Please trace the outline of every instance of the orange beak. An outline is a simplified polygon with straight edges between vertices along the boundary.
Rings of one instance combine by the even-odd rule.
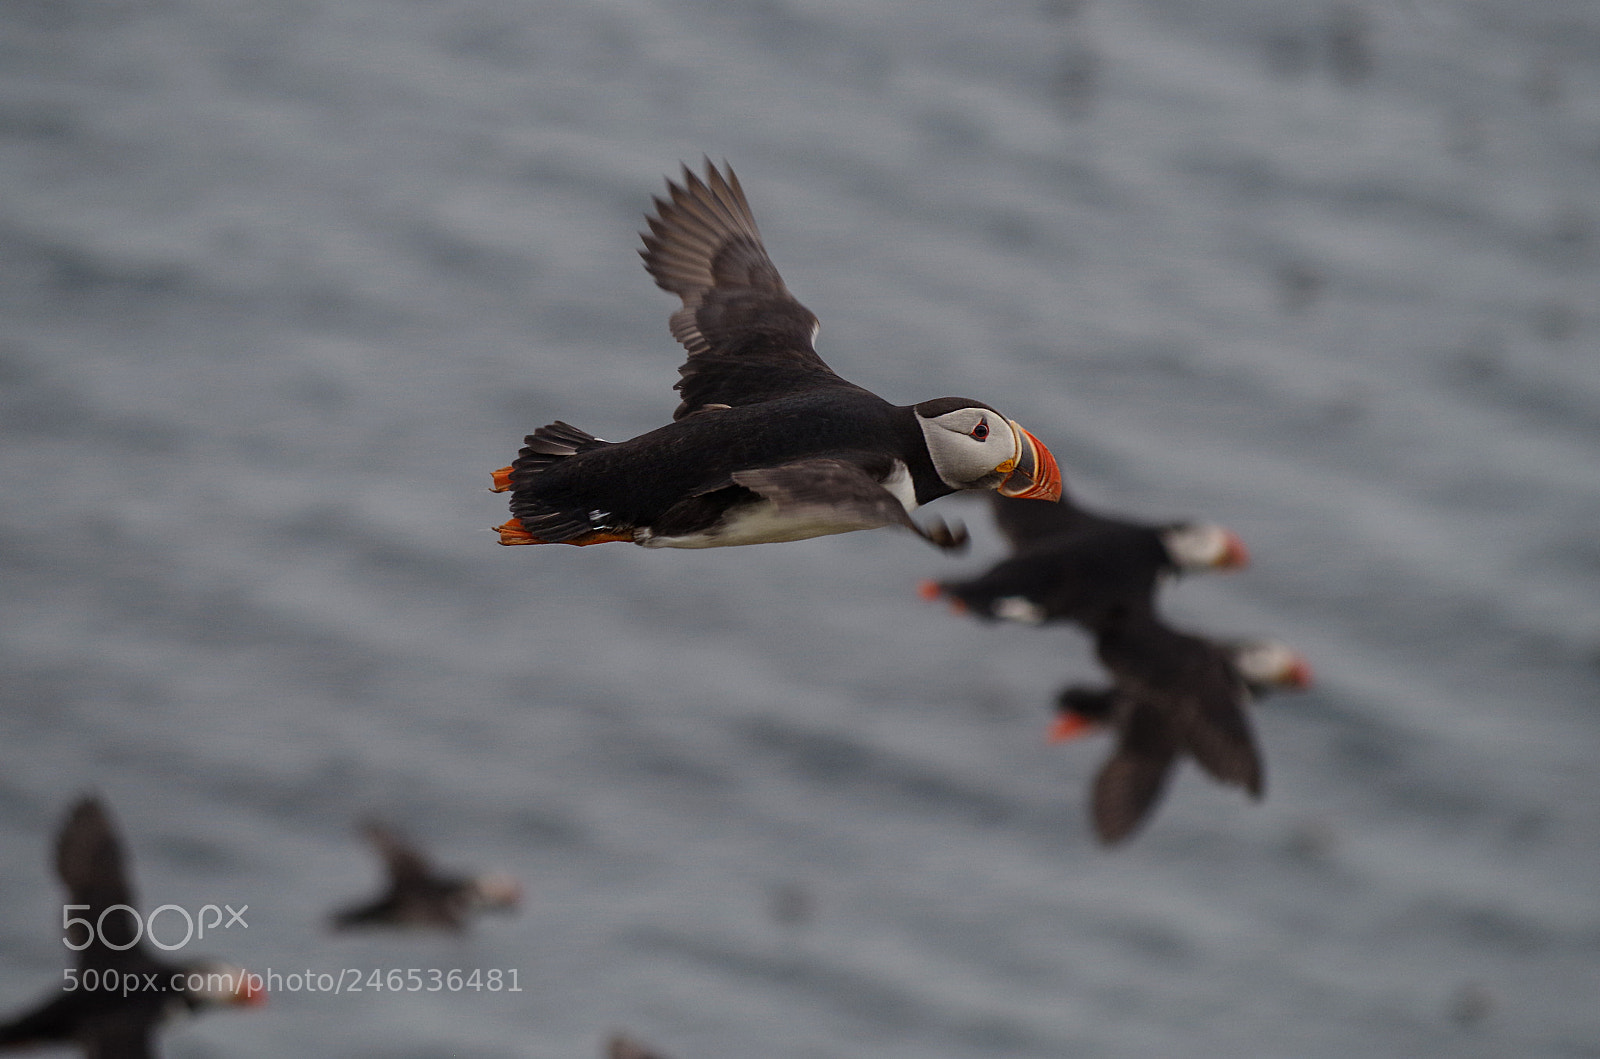
[[[232,997],[232,1003],[241,1006],[256,1007],[264,1005],[267,1001],[267,992],[263,985],[261,975],[241,971],[238,986]]]
[[[1097,727],[1095,723],[1074,712],[1065,712],[1057,715],[1047,732],[1047,741],[1053,744],[1075,740],[1092,733]]]
[[[1304,689],[1310,687],[1314,680],[1312,668],[1303,657],[1297,657],[1287,670],[1284,680],[1287,686],[1296,689]]]
[[[1242,539],[1232,532],[1228,530],[1223,554],[1217,565],[1219,569],[1242,569],[1248,566],[1250,561],[1250,554]]]
[[[1013,468],[997,488],[1000,495],[1012,498],[1058,501],[1061,495],[1062,483],[1059,468],[1051,452],[1031,434],[1014,421],[1009,421],[1017,441],[1017,450],[1013,457]]]

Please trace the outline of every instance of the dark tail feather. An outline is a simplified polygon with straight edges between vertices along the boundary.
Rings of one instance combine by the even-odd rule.
[[[525,439],[525,446],[512,466],[495,473],[496,491],[512,490],[510,508],[514,519],[498,528],[502,544],[574,543],[587,544],[619,540],[632,540],[632,533],[606,532],[610,527],[595,525],[590,516],[561,507],[553,507],[541,496],[536,484],[537,476],[573,456],[611,445],[561,420],[539,428]]]
[[[519,472],[536,473],[563,459],[584,451],[603,446],[608,443],[562,421],[557,421],[539,428],[525,439],[525,444],[514,466]]]
[[[610,444],[562,421],[557,421],[539,428],[525,439],[525,445],[514,464],[506,471],[496,472],[496,486],[501,492],[506,487],[516,490],[522,487],[529,478],[574,455]]]

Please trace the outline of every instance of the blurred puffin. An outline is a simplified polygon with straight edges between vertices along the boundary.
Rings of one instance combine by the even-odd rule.
[[[1056,502],[1033,501],[992,504],[997,525],[1013,553],[977,577],[963,581],[924,581],[918,590],[925,600],[948,599],[955,610],[988,619],[1036,623],[1066,620],[1089,626],[1116,606],[1133,600],[1149,604],[1161,579],[1190,571],[1239,569],[1248,564],[1248,553],[1241,539],[1229,529],[1209,523],[1179,522],[1160,524],[1146,523],[1090,512],[1063,496]]]
[[[603,1059],[666,1059],[660,1053],[622,1034],[616,1034],[607,1039],[603,1052]]]
[[[891,525],[905,526],[941,548],[960,548],[967,535],[936,520],[926,529],[909,518],[912,509],[959,490],[992,489],[1007,497],[1055,499],[1060,492],[1060,473],[1051,452],[1018,424],[981,400],[947,397],[899,407],[837,376],[812,348],[818,319],[790,294],[769,258],[738,180],[706,159],[704,180],[685,167],[681,185],[668,181],[668,200],[655,199],[640,255],[657,285],[682,299],[669,327],[688,354],[675,387],[682,396],[672,423],[624,442],[606,442],[559,420],[533,432],[513,464],[494,473],[494,491],[510,491],[512,519],[497,528],[501,545],[631,543],[647,547],[703,548],[787,541]]]
[[[426,856],[382,823],[374,821],[363,824],[362,832],[384,863],[388,884],[383,893],[370,902],[334,912],[331,926],[336,930],[372,927],[431,928],[459,931],[465,928],[471,916],[483,911],[512,911],[520,904],[521,888],[511,876],[498,872],[475,876],[446,875],[438,871]]]
[[[1132,835],[1148,818],[1164,792],[1171,770],[1181,756],[1190,755],[1215,779],[1259,797],[1263,786],[1262,768],[1244,709],[1254,698],[1274,690],[1308,688],[1312,679],[1309,663],[1294,650],[1274,640],[1217,642],[1172,630],[1149,613],[1132,617],[1118,615],[1097,638],[1097,651],[1115,679],[1108,688],[1067,687],[1058,695],[1056,719],[1050,730],[1051,741],[1069,740],[1107,726],[1116,732],[1117,744],[1092,784],[1091,821],[1102,844],[1117,844]]]
[[[141,937],[144,927],[116,905],[133,910],[135,899],[121,845],[106,808],[90,796],[75,803],[59,831],[55,850],[55,868],[68,893],[67,909],[83,913],[75,918],[95,926],[86,938],[74,922],[63,940],[78,951],[75,962],[80,989],[56,988],[44,1004],[0,1026],[0,1050],[66,1044],[81,1046],[87,1059],[149,1059],[157,1054],[154,1038],[159,1025],[172,1016],[216,1006],[261,1004],[266,996],[243,969],[215,962],[177,964],[157,959]]]

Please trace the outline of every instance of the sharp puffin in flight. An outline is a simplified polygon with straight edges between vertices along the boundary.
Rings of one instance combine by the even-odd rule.
[[[672,423],[629,440],[609,443],[559,420],[532,433],[514,464],[494,473],[494,491],[509,491],[512,519],[497,528],[501,545],[631,543],[647,547],[703,548],[787,541],[897,524],[944,548],[961,547],[967,534],[937,522],[923,528],[909,517],[916,507],[960,490],[991,489],[1006,497],[1055,500],[1060,493],[1060,473],[1051,452],[1018,424],[978,399],[944,397],[900,407],[836,375],[813,349],[817,318],[791,295],[768,256],[738,179],[707,160],[704,180],[685,167],[681,185],[668,182],[668,199],[656,199],[640,255],[657,285],[682,299],[669,329],[688,352],[676,388],[682,397]]]

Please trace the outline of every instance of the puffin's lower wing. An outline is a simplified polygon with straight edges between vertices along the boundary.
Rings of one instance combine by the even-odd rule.
[[[1175,734],[1184,747],[1204,770],[1220,783],[1241,787],[1254,798],[1261,798],[1264,785],[1264,769],[1244,707],[1245,692],[1229,684],[1175,696],[1169,706]]]
[[[1092,784],[1091,817],[1095,832],[1101,843],[1110,846],[1124,841],[1145,823],[1164,793],[1173,761],[1172,757],[1154,758],[1118,751],[1105,761]]]
[[[927,529],[912,520],[903,501],[861,467],[846,460],[834,458],[812,458],[772,467],[732,472],[732,482],[760,496],[770,504],[774,517],[788,523],[830,527],[824,531],[833,533],[898,525],[909,529],[942,548],[959,548],[966,544],[968,537],[963,527],[951,528],[936,519]]]
[[[91,1035],[83,1041],[85,1059],[158,1059],[153,1040],[154,1020],[148,1013],[141,1016],[131,1013],[126,1017],[109,1019],[96,1027]]]
[[[39,1006],[0,1025],[0,1050],[9,1050],[27,1045],[37,1045],[68,1041],[77,1027],[78,1010],[84,1006],[80,1001],[84,994],[74,993],[56,996]]]
[[[1112,845],[1125,840],[1146,823],[1164,793],[1177,756],[1177,747],[1167,729],[1168,720],[1148,704],[1134,702],[1116,722],[1119,727],[1117,747],[1098,772],[1092,786],[1091,815],[1096,835],[1103,844]]]

